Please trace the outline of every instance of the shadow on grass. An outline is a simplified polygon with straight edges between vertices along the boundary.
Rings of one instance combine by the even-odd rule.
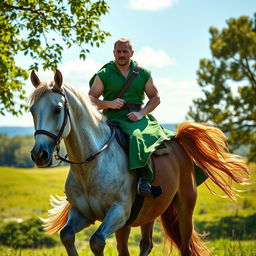
[[[211,222],[199,221],[195,223],[196,230],[200,233],[204,233],[208,234],[208,239],[214,239],[227,238],[235,240],[252,240],[256,239],[256,214],[252,214],[254,215],[246,216],[247,217],[239,216],[227,216],[222,218],[217,222]]]

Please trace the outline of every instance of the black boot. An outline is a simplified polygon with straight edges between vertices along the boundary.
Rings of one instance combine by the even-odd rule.
[[[152,193],[151,192],[151,187],[152,189],[151,185],[145,175],[145,169],[143,168],[142,168],[138,169],[138,171],[139,179],[137,188],[138,194],[146,197],[153,197]]]
[[[151,192],[151,185],[146,178],[147,177],[140,177],[138,182],[138,186],[137,188],[138,194],[146,197],[153,197],[152,193]]]

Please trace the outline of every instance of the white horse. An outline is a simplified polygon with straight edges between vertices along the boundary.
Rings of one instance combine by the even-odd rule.
[[[46,230],[50,233],[54,233],[60,230],[60,238],[66,249],[69,256],[74,256],[78,255],[75,245],[75,234],[98,220],[102,222],[97,230],[90,239],[90,247],[94,254],[100,256],[104,254],[105,240],[111,234],[116,232],[117,248],[120,256],[129,256],[127,243],[131,226],[141,226],[142,238],[140,245],[140,256],[145,256],[149,254],[152,248],[152,231],[154,220],[160,215],[167,236],[178,248],[183,256],[196,255],[209,255],[208,251],[203,245],[193,229],[192,216],[196,200],[196,189],[193,160],[194,159],[200,167],[207,170],[207,175],[216,184],[230,197],[235,196],[230,184],[223,179],[222,175],[223,171],[236,182],[243,184],[248,176],[248,169],[242,160],[231,154],[227,153],[224,136],[219,129],[190,122],[186,122],[178,128],[176,139],[170,142],[170,153],[160,156],[154,156],[156,168],[156,176],[153,184],[161,185],[164,193],[156,198],[145,198],[141,211],[134,222],[128,226],[124,226],[129,218],[136,193],[137,178],[130,174],[127,168],[128,164],[126,155],[113,136],[113,132],[106,123],[104,118],[98,110],[93,106],[88,98],[84,98],[73,88],[63,84],[61,73],[57,69],[53,81],[49,83],[40,81],[33,70],[31,74],[31,80],[36,89],[31,96],[30,101],[35,129],[35,144],[31,152],[32,159],[38,167],[47,167],[52,165],[52,158],[55,150],[58,151],[59,143],[63,138],[70,161],[70,169],[65,186],[66,199],[58,202],[55,199],[55,207],[51,212],[49,218],[45,220]]]

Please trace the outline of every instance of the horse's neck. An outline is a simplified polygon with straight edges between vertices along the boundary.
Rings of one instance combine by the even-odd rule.
[[[71,129],[70,133],[64,141],[69,158],[71,161],[80,162],[84,160],[96,152],[105,144],[108,139],[110,135],[110,130],[106,123],[100,122],[98,123],[98,127],[95,127],[92,121],[88,120],[88,115],[85,115],[85,117],[82,116],[79,122],[71,118]],[[75,173],[75,175],[80,175],[79,173],[83,173],[81,175],[90,175],[90,168],[92,168],[92,164],[84,164],[82,165],[73,165],[72,169]],[[94,160],[97,161],[97,158]]]
[[[106,142],[110,132],[109,133],[109,128],[105,126],[107,125],[100,124],[96,131],[86,123],[83,124],[85,125],[76,126],[76,127],[72,126],[71,131],[69,135],[65,140],[65,143],[68,155],[74,159],[74,161],[81,161],[88,157],[92,154],[98,151],[103,145]]]

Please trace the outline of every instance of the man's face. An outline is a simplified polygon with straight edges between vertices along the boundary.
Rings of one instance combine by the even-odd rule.
[[[124,66],[129,63],[130,59],[133,55],[133,50],[131,50],[128,44],[129,43],[117,43],[113,52],[114,54],[115,59],[117,64],[121,66]]]

